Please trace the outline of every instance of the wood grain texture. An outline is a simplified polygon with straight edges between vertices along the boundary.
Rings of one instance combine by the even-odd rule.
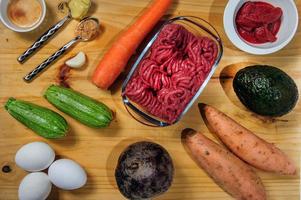
[[[27,173],[16,166],[14,162],[14,155],[21,146],[29,142],[38,141],[45,141],[55,149],[57,157],[74,159],[84,167],[88,174],[88,182],[84,188],[74,191],[65,191],[53,189],[49,199],[58,200],[84,200],[108,199],[113,200],[124,199],[117,189],[114,176],[114,171],[119,154],[128,145],[135,141],[146,140],[151,140],[164,146],[173,158],[175,169],[175,175],[173,184],[169,191],[157,199],[166,200],[191,200],[195,199],[216,200],[233,199],[220,189],[190,158],[186,153],[180,141],[180,133],[183,128],[190,127],[201,131],[211,138],[213,137],[204,124],[198,112],[196,103],[190,110],[184,118],[177,124],[167,128],[155,128],[147,127],[136,122],[126,111],[123,106],[120,95],[120,83],[115,92],[102,91],[95,87],[89,80],[99,60],[117,35],[135,19],[150,2],[149,0],[93,0],[93,4],[90,14],[99,18],[102,24],[102,33],[95,41],[79,44],[38,78],[30,84],[23,82],[22,77],[57,49],[73,37],[73,31],[77,22],[73,20],[54,38],[29,60],[21,66],[16,59],[39,35],[62,17],[56,10],[57,0],[52,1],[47,0],[48,11],[46,21],[39,29],[31,33],[20,34],[12,32],[0,24],[0,168],[8,164],[13,170],[9,173],[0,172],[0,200],[17,200],[17,192],[20,181]],[[224,45],[224,55],[215,74],[197,101],[210,104],[221,110],[265,139],[274,143],[291,157],[300,169],[301,135],[301,109],[300,102],[291,113],[275,120],[267,120],[254,115],[243,107],[237,99],[229,86],[230,78],[219,78],[221,72],[233,73],[233,68],[242,67],[247,63],[259,63],[277,66],[294,78],[300,90],[301,87],[301,35],[300,26],[294,40],[280,52],[265,56],[258,56],[250,55],[239,50],[232,45],[224,33],[222,20],[223,12],[227,0],[179,0],[174,2],[167,14],[172,16],[183,15],[193,15],[206,19],[216,27],[222,37]],[[42,105],[57,111],[41,95],[50,84],[55,83],[59,67],[63,61],[81,50],[87,54],[88,62],[84,70],[79,71],[73,70],[69,79],[71,87],[79,91],[104,102],[117,113],[117,117],[110,127],[103,129],[92,129],[80,124],[66,115],[62,114],[68,121],[71,127],[71,131],[68,136],[60,140],[46,140],[38,136],[15,120],[5,111],[3,105],[7,100],[11,96]],[[269,200],[296,200],[300,198],[300,176],[291,177],[272,174],[258,171],[266,188]],[[301,0],[296,0],[300,13],[301,9]]]

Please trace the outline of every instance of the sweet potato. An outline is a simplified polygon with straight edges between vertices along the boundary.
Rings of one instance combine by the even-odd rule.
[[[287,175],[292,175],[296,174],[296,168],[293,162],[279,149],[273,144],[269,143],[257,136],[249,130],[238,123],[223,113],[212,107],[208,105],[203,104],[199,104],[199,108],[204,119],[204,120],[211,131],[215,133],[218,137],[233,153],[246,162],[255,167],[262,170]]]
[[[182,142],[191,156],[195,161],[217,184],[224,190],[236,199],[241,200],[262,200],[266,199],[265,190],[261,180],[253,170],[253,169],[230,152],[203,135],[191,129],[185,129],[182,133]]]

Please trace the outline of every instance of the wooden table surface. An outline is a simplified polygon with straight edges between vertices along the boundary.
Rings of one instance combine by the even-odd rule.
[[[64,16],[56,11],[56,5],[60,2],[47,0],[47,18],[40,28],[31,33],[15,33],[0,24],[0,169],[7,165],[13,170],[9,173],[0,172],[0,199],[7,200],[17,199],[18,186],[21,180],[27,173],[15,165],[14,158],[16,151],[24,144],[35,141],[45,141],[53,147],[59,158],[70,158],[81,164],[88,173],[88,183],[81,189],[73,191],[64,191],[53,188],[49,199],[82,200],[102,199],[113,200],[124,199],[117,189],[114,176],[114,171],[120,152],[128,145],[136,141],[145,140],[151,140],[164,146],[172,156],[175,167],[174,182],[168,192],[157,199],[190,200],[194,199],[215,200],[233,199],[219,187],[193,162],[185,151],[180,140],[180,133],[183,128],[190,127],[201,131],[211,138],[213,137],[204,124],[198,112],[196,103],[178,124],[165,128],[152,128],[140,124],[130,117],[123,106],[120,95],[121,80],[113,92],[103,91],[99,89],[91,83],[90,78],[99,60],[117,35],[134,20],[151,1],[147,0],[93,0],[93,4],[90,14],[100,19],[103,33],[94,41],[86,43],[80,43],[38,78],[30,84],[23,82],[22,77],[33,68],[74,36],[73,31],[77,21],[73,20],[46,45],[42,49],[23,65],[19,64],[16,59],[38,36]],[[256,63],[274,65],[288,73],[301,89],[301,36],[300,27],[292,42],[280,52],[265,56],[250,55],[239,50],[232,45],[224,33],[222,20],[223,13],[227,0],[179,0],[174,2],[172,6],[167,13],[172,16],[185,15],[192,15],[206,19],[216,27],[222,37],[224,45],[224,55],[215,74],[198,100],[212,105],[227,113],[239,122],[255,132],[261,137],[275,144],[285,152],[297,163],[298,169],[300,168],[301,134],[301,108],[299,103],[292,112],[280,118],[270,120],[256,116],[243,107],[237,99],[229,85],[231,79],[219,78],[222,73],[230,73],[250,63]],[[110,127],[102,129],[92,129],[80,124],[68,116],[60,112],[68,121],[72,130],[66,138],[58,140],[47,140],[38,136],[11,117],[5,110],[3,104],[11,97],[26,100],[58,111],[41,96],[50,84],[56,83],[56,76],[63,61],[81,50],[85,52],[88,58],[88,63],[83,70],[72,71],[69,80],[70,85],[74,89],[104,102],[117,113],[116,118]],[[297,200],[300,196],[300,176],[289,177],[267,173],[257,170],[264,183],[269,200]],[[301,10],[301,0],[297,0],[299,11]]]

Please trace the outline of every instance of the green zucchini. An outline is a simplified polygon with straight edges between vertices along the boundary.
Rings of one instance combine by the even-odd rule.
[[[45,91],[44,97],[52,104],[57,108],[63,112],[69,115],[80,122],[90,127],[97,128],[106,127],[109,125],[113,118],[112,112],[106,105],[91,98],[75,91],[71,89],[62,87],[60,86],[52,85]]]
[[[66,135],[68,129],[68,125],[66,121],[62,116],[55,112],[47,108],[36,105],[35,104],[20,100],[17,100],[11,97],[8,100],[5,105],[5,109],[16,119],[23,124],[35,132],[39,135],[46,138],[60,138]]]

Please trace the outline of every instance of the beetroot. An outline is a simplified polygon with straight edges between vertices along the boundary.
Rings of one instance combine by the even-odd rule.
[[[272,6],[273,5],[263,2],[246,2],[239,10],[236,16],[236,24],[238,32],[243,39],[251,43],[258,44],[269,42],[273,42],[277,40],[276,34],[277,34],[280,28],[281,22],[282,12],[281,8]]]
[[[121,193],[127,198],[132,200],[139,199],[151,199],[156,196],[162,194],[168,190],[172,183],[174,171],[173,163],[171,158],[167,151],[161,146],[157,144],[152,142],[142,141],[133,144],[127,147],[124,152],[120,155],[117,166],[115,172],[115,176],[118,187]]]

